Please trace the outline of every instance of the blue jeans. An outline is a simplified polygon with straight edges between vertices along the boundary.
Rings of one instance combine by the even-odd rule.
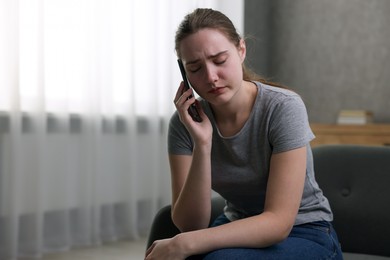
[[[294,226],[289,236],[282,242],[266,248],[226,248],[213,251],[201,257],[202,259],[209,260],[224,260],[243,259],[247,260],[256,259],[278,259],[276,260],[289,259],[293,260],[297,259],[302,260],[333,259],[342,260],[343,258],[337,235],[330,222],[323,221],[320,221]],[[217,218],[211,226],[217,226],[230,222],[223,214]],[[200,259],[195,257],[194,259]]]

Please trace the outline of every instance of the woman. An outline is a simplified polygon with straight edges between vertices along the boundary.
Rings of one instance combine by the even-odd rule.
[[[333,216],[328,201],[323,195],[314,177],[313,164],[310,142],[314,137],[309,126],[306,109],[301,99],[296,93],[270,84],[248,73],[244,66],[246,48],[244,40],[239,36],[230,20],[220,12],[209,9],[197,9],[183,19],[176,35],[176,51],[179,58],[183,61],[189,82],[202,99],[195,100],[191,89],[185,90],[182,82],[174,100],[177,111],[171,118],[168,141],[172,183],[172,219],[182,233],[170,239],[157,241],[146,251],[146,259],[184,259],[191,256],[201,255],[206,259],[343,259],[337,238],[330,222]],[[226,201],[224,212],[209,228],[212,189],[219,193]],[[195,103],[203,121],[195,122],[188,113],[189,106]]]

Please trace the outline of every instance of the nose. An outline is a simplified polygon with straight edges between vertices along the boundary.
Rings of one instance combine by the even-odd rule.
[[[206,75],[208,83],[215,83],[219,78],[218,74],[217,69],[216,67],[212,65],[208,65],[206,68]]]

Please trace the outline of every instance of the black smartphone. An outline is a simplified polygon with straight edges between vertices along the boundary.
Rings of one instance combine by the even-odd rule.
[[[195,104],[191,104],[188,110],[189,113],[193,120],[197,122],[202,122],[202,118],[200,116]],[[187,78],[183,63],[182,62],[179,58],[178,61],[178,62],[182,77],[184,82],[185,90],[188,90],[190,87],[190,85]],[[192,98],[192,96],[188,97],[191,98]]]

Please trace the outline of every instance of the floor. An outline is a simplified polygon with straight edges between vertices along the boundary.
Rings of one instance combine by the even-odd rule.
[[[67,252],[58,253],[46,255],[42,260],[126,260],[140,260],[144,259],[144,255],[146,244],[146,238],[135,241],[125,241],[117,242],[96,247],[77,249]]]
[[[41,260],[140,260],[144,259],[144,254],[146,246],[146,237],[137,241],[123,241],[105,245],[98,247],[86,248],[73,250],[69,252],[58,253],[47,255]],[[346,253],[348,254],[344,254],[344,260],[384,260],[390,259],[386,257],[376,256],[361,255],[351,254]]]

